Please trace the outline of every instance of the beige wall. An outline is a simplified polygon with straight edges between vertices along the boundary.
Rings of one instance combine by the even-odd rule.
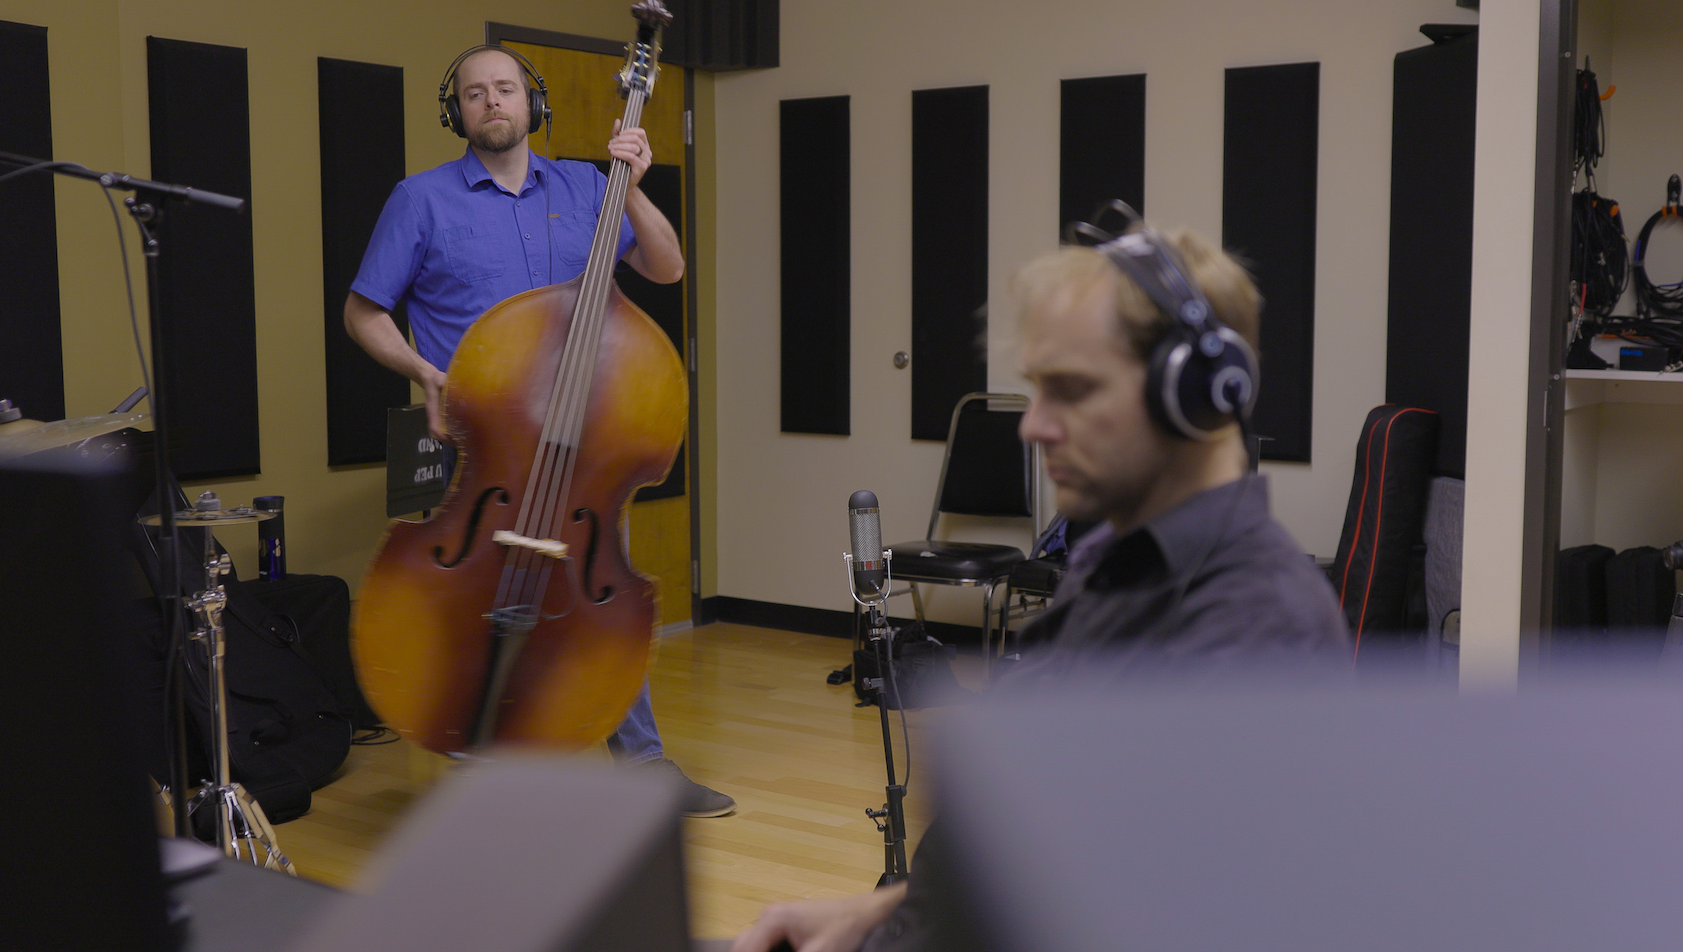
[[[1527,350],[1514,342],[1528,340],[1531,300],[1531,236],[1534,187],[1538,53],[1540,14],[1537,0],[1488,0],[1482,5],[1475,169],[1473,274],[1470,343],[1475,371],[1470,375],[1463,570],[1461,673],[1463,683],[1512,683],[1518,667],[1525,446],[1527,403]]]
[[[55,157],[146,177],[149,163],[145,38],[149,35],[247,48],[251,95],[252,199],[262,462],[261,476],[190,486],[189,493],[215,488],[227,504],[246,503],[256,494],[286,495],[290,570],[341,575],[356,585],[384,525],[384,466],[330,468],[326,463],[316,57],[325,56],[400,66],[405,69],[407,168],[413,173],[460,155],[461,142],[437,125],[436,85],[444,68],[459,50],[483,41],[486,18],[549,30],[615,38],[629,37],[634,26],[623,0],[509,0],[488,16],[487,8],[429,0],[395,4],[378,0],[302,0],[286,3],[230,3],[199,0],[0,0],[0,18],[48,27]],[[61,179],[57,185],[67,407],[70,416],[104,412],[139,384],[109,210],[94,185]],[[255,530],[235,527],[218,534],[247,577],[255,571]]]
[[[854,489],[872,488],[883,502],[884,540],[919,537],[924,531],[941,447],[908,440],[910,375],[889,363],[893,351],[910,348],[909,309],[910,90],[981,83],[990,85],[990,377],[994,389],[1019,389],[1009,335],[1015,316],[1004,289],[1012,268],[1055,245],[1059,79],[1147,72],[1146,208],[1154,218],[1220,235],[1224,67],[1318,60],[1322,63],[1313,464],[1268,464],[1276,512],[1310,552],[1333,553],[1350,485],[1356,435],[1367,411],[1383,399],[1392,57],[1427,41],[1416,31],[1423,22],[1473,22],[1477,16],[1444,0],[1237,2],[1230,0],[1185,0],[1176,4],[1090,0],[1052,0],[1029,7],[928,0],[912,5],[866,0],[847,4],[783,0],[781,68],[720,76],[716,79],[717,203],[717,349],[701,352],[717,385],[717,570],[705,593],[836,609],[848,605],[840,554],[849,544],[843,502]],[[778,433],[778,100],[836,94],[852,96],[852,436],[787,435]],[[946,599],[938,615],[971,620],[974,596]]]

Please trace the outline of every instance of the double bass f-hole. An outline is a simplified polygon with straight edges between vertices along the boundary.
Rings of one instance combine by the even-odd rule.
[[[496,501],[498,505],[508,505],[510,500],[508,492],[501,487],[491,486],[482,491],[475,503],[460,543],[459,550],[454,558],[447,561],[444,559],[445,551],[443,546],[435,546],[433,552],[433,561],[439,568],[452,568],[461,563],[472,547],[484,509],[494,495],[499,497]]]
[[[614,597],[614,587],[606,584],[596,592],[592,578],[599,549],[600,520],[596,512],[588,508],[581,508],[574,511],[573,518],[575,523],[588,520],[590,524],[590,533],[585,556],[582,585],[596,604],[604,604]]]

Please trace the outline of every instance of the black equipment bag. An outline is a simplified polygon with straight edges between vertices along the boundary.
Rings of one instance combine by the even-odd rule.
[[[875,705],[886,695],[889,710],[916,709],[950,703],[962,691],[949,666],[956,650],[927,634],[920,622],[912,621],[895,632],[892,638],[892,677],[886,674],[882,665],[883,645],[869,640],[853,653],[853,686],[860,706]],[[865,686],[868,679],[884,678],[884,691]]]
[[[1554,613],[1554,640],[1564,642],[1598,640],[1604,637],[1608,622],[1607,597],[1608,565],[1615,555],[1614,550],[1606,546],[1592,544],[1565,549],[1558,555]]]
[[[255,579],[238,583],[244,592],[267,610],[293,626],[298,633],[299,645],[313,662],[336,699],[341,710],[357,731],[380,727],[380,719],[368,703],[356,679],[348,642],[350,595],[347,583],[337,576],[290,574],[279,580]]]
[[[222,617],[226,643],[227,711],[231,777],[249,792],[273,824],[297,818],[309,810],[311,791],[325,784],[348,757],[351,735],[350,718],[300,641],[298,628],[269,612],[229,576],[222,577],[228,598]],[[210,715],[208,666],[204,646],[190,641],[185,647],[188,660],[187,709],[196,743],[187,753],[190,783],[212,778],[214,726]],[[181,527],[178,560],[184,601],[204,586],[205,529]],[[137,527],[136,554],[155,592],[163,590],[156,527]],[[153,647],[167,658],[166,638],[161,630]],[[189,633],[198,625],[195,615],[185,611],[184,630]],[[213,539],[216,553],[226,553]]]
[[[1359,640],[1364,633],[1397,635],[1409,631],[1408,588],[1422,538],[1427,492],[1437,453],[1439,418],[1436,412],[1389,404],[1370,410],[1359,439],[1351,494],[1331,577],[1352,634]]]
[[[272,614],[243,592],[237,583],[228,587],[228,600],[222,618],[226,642],[228,738],[232,779],[242,785],[256,799],[271,822],[279,823],[302,816],[310,807],[310,792],[325,784],[345,761],[350,748],[351,726],[339,703],[303,647],[293,624]],[[204,650],[189,645],[191,677],[189,711],[204,738],[213,737],[208,704],[209,677]]]
[[[1624,550],[1606,561],[1607,624],[1610,634],[1617,633],[1620,640],[1632,646],[1651,647],[1656,650],[1663,644],[1676,590],[1675,573],[1663,564],[1661,550],[1648,545]]]

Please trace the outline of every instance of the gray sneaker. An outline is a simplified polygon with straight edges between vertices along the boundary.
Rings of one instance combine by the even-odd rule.
[[[681,784],[681,811],[684,816],[701,818],[723,816],[734,812],[737,804],[732,797],[695,782],[687,777],[675,762],[663,757],[637,766],[668,772],[676,776]]]

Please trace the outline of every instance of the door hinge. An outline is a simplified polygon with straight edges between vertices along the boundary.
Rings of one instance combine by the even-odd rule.
[[[699,594],[700,587],[699,572],[699,560],[692,560],[691,567],[691,591],[695,594]]]
[[[684,140],[686,145],[694,145],[693,110],[687,109],[684,112]]]

